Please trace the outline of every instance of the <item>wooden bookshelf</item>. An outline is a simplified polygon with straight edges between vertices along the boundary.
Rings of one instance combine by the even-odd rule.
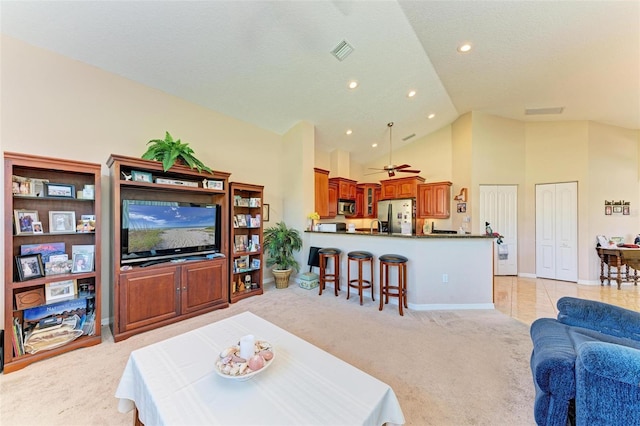
[[[5,289],[4,318],[4,372],[8,373],[22,368],[34,362],[76,349],[101,343],[101,228],[102,224],[101,207],[101,166],[98,164],[9,152],[4,152],[5,178],[4,207],[4,250]],[[84,305],[85,319],[93,316],[93,331],[53,349],[21,354],[19,350],[14,349],[14,317],[22,329],[23,333],[34,323],[25,324],[25,309],[37,308],[45,305],[50,308],[56,303],[62,303],[66,297],[78,305]],[[92,270],[76,273],[46,274],[45,263],[33,269],[29,265],[27,274],[19,274],[25,260],[34,266],[32,257],[17,259],[23,252],[46,258],[52,253],[66,254],[71,262],[74,246],[93,247]],[[61,289],[63,297],[56,299],[46,297],[47,284],[65,282],[75,283]],[[78,226],[83,216],[94,218],[92,226]],[[33,233],[35,214],[42,227],[41,233]],[[82,294],[74,292],[81,283]],[[59,218],[61,223],[60,228],[56,224]],[[67,297],[69,290],[74,291]]]
[[[229,301],[233,303],[251,296],[263,294],[263,223],[262,211],[263,201],[263,186],[234,182],[230,182],[230,220],[231,224],[229,235],[230,254],[229,275]],[[248,283],[250,288],[245,288]]]

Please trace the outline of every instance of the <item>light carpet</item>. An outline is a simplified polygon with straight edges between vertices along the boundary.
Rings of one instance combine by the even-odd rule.
[[[229,307],[161,328],[115,343],[108,328],[103,326],[103,344],[78,350],[36,363],[16,372],[0,376],[0,425],[132,425],[132,413],[119,414],[114,393],[131,351],[242,312],[249,311],[300,337],[390,385],[398,397],[408,425],[534,425],[533,412],[534,391],[529,366],[529,359],[532,347],[527,326],[495,310],[425,311],[405,310],[404,318],[399,316],[397,305],[388,304],[381,313],[377,303],[366,297],[364,305],[360,307],[357,295],[347,300],[345,291],[335,298],[332,288],[319,297],[317,290],[304,290],[292,284],[288,289],[276,289],[268,284],[264,295],[243,300]]]

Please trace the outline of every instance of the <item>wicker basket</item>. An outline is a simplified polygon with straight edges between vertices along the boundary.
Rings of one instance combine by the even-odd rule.
[[[288,288],[289,284],[289,280],[292,272],[292,269],[283,270],[279,270],[273,269],[272,272],[274,276],[277,290],[278,289]]]

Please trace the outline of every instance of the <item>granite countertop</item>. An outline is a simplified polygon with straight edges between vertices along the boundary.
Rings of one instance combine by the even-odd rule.
[[[380,233],[375,231],[372,233],[369,231],[361,231],[357,230],[354,232],[342,231],[332,232],[312,231],[306,230],[307,233],[327,234],[350,235],[361,235],[375,237],[407,238],[425,239],[444,238],[455,238],[459,239],[464,238],[471,238],[475,239],[480,238],[496,238],[490,235],[480,234],[424,234],[414,235],[394,234]]]

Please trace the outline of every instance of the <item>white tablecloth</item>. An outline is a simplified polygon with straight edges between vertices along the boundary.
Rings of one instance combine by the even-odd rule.
[[[146,425],[209,425],[213,424],[278,425],[381,425],[385,423],[403,424],[405,419],[395,394],[388,385],[301,339],[249,312],[240,314],[132,352],[124,371],[115,395],[119,399],[119,411],[125,413],[137,407],[140,420]],[[272,344],[276,354],[271,367],[247,381],[235,381],[221,377],[215,371],[214,363],[221,350],[239,341],[240,336],[251,334]]]

